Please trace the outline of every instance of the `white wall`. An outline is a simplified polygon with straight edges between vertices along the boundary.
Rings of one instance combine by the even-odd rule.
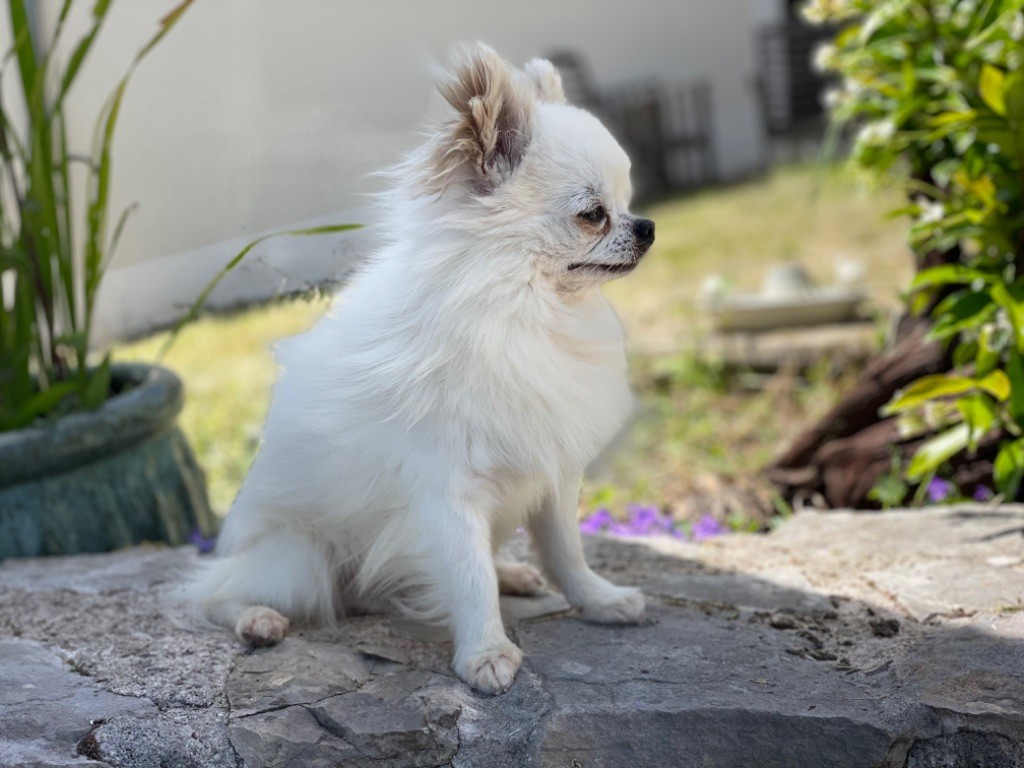
[[[770,0],[528,0],[504,4],[467,0],[344,2],[340,0],[201,0],[141,67],[127,94],[115,148],[114,201],[117,207],[139,201],[104,291],[98,321],[103,336],[131,333],[171,318],[239,246],[258,234],[308,221],[341,221],[365,219],[366,194],[375,188],[365,175],[390,163],[416,141],[416,130],[435,106],[431,85],[454,42],[484,39],[516,63],[557,48],[581,51],[603,84],[656,76],[668,81],[706,78],[712,82],[718,168],[727,178],[750,173],[763,165],[765,150],[756,96],[751,3]],[[101,100],[174,0],[118,0],[69,106],[74,145],[86,149]],[[216,298],[221,304],[287,287],[290,275],[302,282],[345,270],[366,247],[373,234],[331,241],[283,241],[254,253],[253,263],[227,280]],[[78,0],[70,36],[83,30],[93,0]],[[61,0],[37,0],[45,27],[51,24]]]

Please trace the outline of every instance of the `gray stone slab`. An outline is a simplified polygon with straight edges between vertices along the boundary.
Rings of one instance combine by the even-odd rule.
[[[87,594],[107,594],[122,591],[148,591],[162,584],[177,581],[195,561],[195,551],[192,547],[178,548],[148,546],[134,548],[130,557],[126,557],[123,551],[98,554],[85,554],[58,558],[38,558],[0,561],[0,587],[41,592],[58,590]]]
[[[926,621],[939,616],[953,616],[982,611],[992,612],[1019,607],[1024,591],[1024,569],[992,567],[986,564],[943,559],[931,561],[900,563],[885,569],[866,573],[865,578],[877,589],[893,596],[894,600],[918,621]]]
[[[800,513],[770,536],[730,536],[697,545],[667,540],[588,539],[588,557],[610,579],[641,586],[649,596],[649,619],[639,627],[602,627],[581,623],[558,595],[503,600],[503,613],[527,660],[511,691],[496,698],[473,693],[450,674],[447,635],[389,617],[353,617],[325,630],[299,627],[280,646],[251,652],[224,633],[193,633],[166,591],[195,558],[186,550],[137,550],[87,558],[5,563],[0,569],[0,638],[0,666],[3,748],[20,756],[46,754],[44,765],[89,764],[73,751],[97,717],[103,720],[86,741],[86,754],[113,766],[436,766],[726,767],[949,768],[953,766],[1024,767],[1024,536],[1024,509],[1009,506],[904,511],[882,514]],[[25,652],[45,666],[50,693],[37,698],[11,686]],[[35,735],[54,701],[69,713],[55,742],[38,743]]]
[[[137,712],[155,713],[155,707],[150,702],[110,693],[74,671],[55,651],[33,641],[8,638],[0,640],[0,765],[10,768],[18,766],[59,766],[89,763],[87,759],[77,754],[78,745],[93,730],[94,724],[112,718]]]

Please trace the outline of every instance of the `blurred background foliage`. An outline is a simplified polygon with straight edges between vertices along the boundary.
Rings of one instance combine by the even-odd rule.
[[[840,76],[840,85],[827,95],[836,131],[851,123],[858,125],[851,160],[860,167],[889,177],[904,188],[905,202],[893,212],[910,218],[908,241],[917,257],[919,271],[909,285],[909,312],[932,317],[927,339],[951,346],[951,370],[922,377],[894,396],[885,413],[900,415],[901,438],[926,437],[905,466],[896,468],[908,485],[926,486],[935,476],[950,473],[949,462],[976,451],[983,441],[998,442],[991,481],[1006,498],[1017,498],[1024,472],[1024,109],[1024,3],[1019,0],[838,1],[809,3],[804,12],[813,21],[840,25],[833,43],[818,49],[819,66]],[[886,503],[903,501],[889,478]]]

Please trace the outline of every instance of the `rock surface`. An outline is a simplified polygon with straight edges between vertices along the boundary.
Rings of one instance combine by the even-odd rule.
[[[1024,766],[1024,507],[950,507],[897,513],[801,513],[767,536],[727,536],[697,545],[666,539],[588,540],[590,561],[615,581],[642,585],[649,598],[649,619],[643,626],[620,628],[586,625],[573,616],[560,597],[503,599],[511,633],[527,655],[524,667],[511,691],[497,698],[474,694],[450,675],[448,645],[437,632],[385,617],[350,618],[332,629],[299,629],[276,649],[246,650],[225,633],[193,631],[171,590],[196,557],[187,549],[135,549],[115,554],[0,564],[0,766],[309,766],[399,766],[636,768],[642,766],[959,768]]]

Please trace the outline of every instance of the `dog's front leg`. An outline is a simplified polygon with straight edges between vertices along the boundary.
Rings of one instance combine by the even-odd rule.
[[[644,597],[638,589],[616,586],[592,571],[585,560],[577,516],[579,485],[578,481],[569,483],[547,498],[540,509],[530,520],[530,530],[545,569],[564,593],[570,605],[581,610],[582,617],[586,620],[601,623],[636,623],[642,620],[644,611]]]
[[[433,542],[431,557],[439,559],[429,576],[436,594],[430,596],[448,609],[454,644],[453,668],[459,677],[475,689],[492,694],[501,693],[510,687],[522,663],[522,651],[506,636],[500,615],[498,582],[491,550],[489,523],[484,515],[471,508],[455,508],[445,503],[437,503],[421,510],[419,518],[424,539]]]

